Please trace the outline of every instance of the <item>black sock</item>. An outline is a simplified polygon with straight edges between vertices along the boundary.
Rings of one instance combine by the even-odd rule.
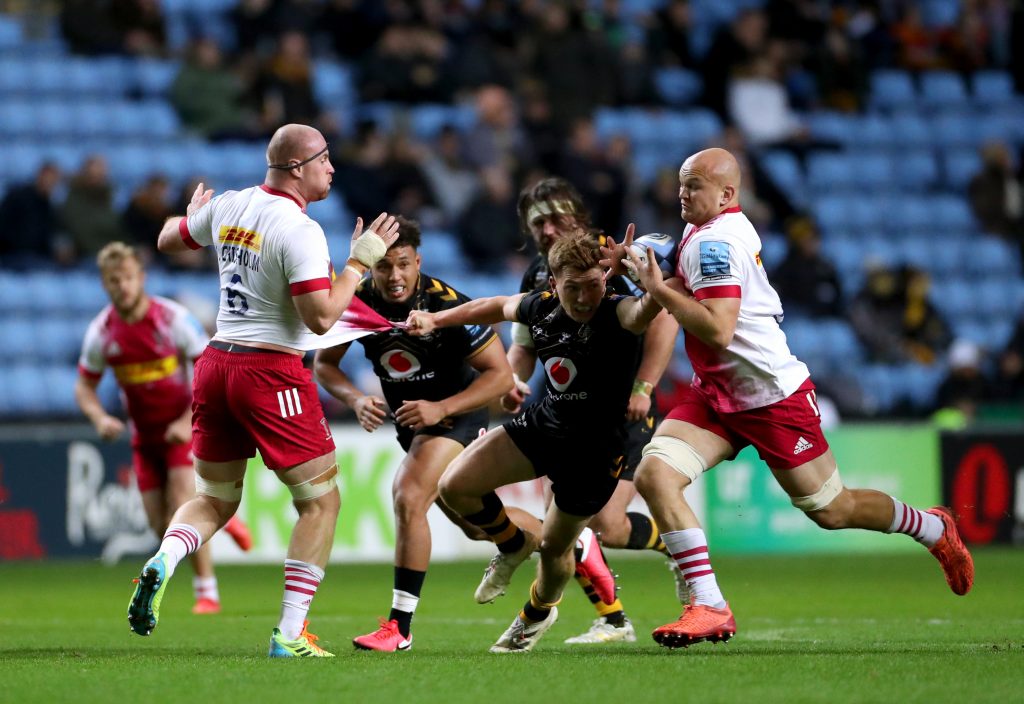
[[[493,491],[481,498],[483,505],[483,509],[476,513],[463,516],[466,521],[482,529],[495,544],[499,551],[503,553],[512,553],[522,549],[525,544],[525,534],[507,517],[503,504],[500,499]]]
[[[419,598],[425,578],[426,572],[395,566],[394,571],[394,589],[408,593]],[[398,623],[399,631],[403,636],[408,637],[410,632],[413,613],[392,608],[388,620],[394,620]]]
[[[644,550],[648,549],[667,554],[667,551],[661,538],[655,523],[650,517],[640,513],[628,512],[627,516],[631,525],[631,529],[625,548],[632,550]]]

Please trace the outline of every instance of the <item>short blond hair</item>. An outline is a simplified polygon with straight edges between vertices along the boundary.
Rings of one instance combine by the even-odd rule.
[[[548,253],[548,263],[551,274],[557,276],[567,269],[572,269],[581,273],[600,266],[599,262],[600,258],[599,247],[593,236],[582,232],[577,232],[559,238],[552,245]]]
[[[101,271],[110,268],[118,266],[127,259],[133,259],[141,266],[142,262],[140,257],[135,248],[123,242],[115,241],[104,246],[99,252],[97,256],[97,264]]]

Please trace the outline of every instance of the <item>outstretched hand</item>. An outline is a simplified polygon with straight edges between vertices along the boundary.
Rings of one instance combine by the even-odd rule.
[[[425,311],[414,310],[409,313],[406,323],[406,332],[413,336],[424,336],[436,329],[436,322],[433,314]]]
[[[388,248],[398,239],[399,224],[394,215],[390,215],[383,211],[369,226],[363,229],[363,222],[361,217],[357,217],[356,224],[351,238],[353,243],[363,234],[368,233],[376,236],[382,239]]]
[[[651,247],[647,247],[645,255],[641,256],[634,248],[627,249],[627,257],[623,260],[623,264],[628,270],[630,277],[640,285],[645,291],[650,291],[664,280],[664,276],[656,259],[655,253]]]
[[[633,241],[636,226],[631,222],[627,227],[622,243],[618,243],[610,236],[606,238],[605,244],[599,248],[601,257],[599,264],[607,268],[605,275],[606,281],[611,277],[625,274],[627,270],[624,261],[627,252]]]
[[[197,186],[186,209],[186,215],[190,216],[200,209],[211,200],[214,190],[212,189],[205,189],[205,184],[201,181]]]

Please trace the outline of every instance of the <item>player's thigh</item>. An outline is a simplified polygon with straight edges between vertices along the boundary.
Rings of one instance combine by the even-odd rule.
[[[542,543],[542,552],[548,552],[553,555],[560,555],[566,553],[574,547],[580,534],[590,521],[593,516],[579,516],[570,514],[560,509],[553,503],[547,510],[543,524]]]
[[[336,471],[337,458],[335,449],[316,457],[288,468],[275,471],[279,479],[288,486],[295,486],[318,478],[332,470]]]
[[[794,497],[811,496],[820,490],[825,481],[829,479],[837,469],[837,463],[830,448],[821,455],[803,464],[791,469],[775,469],[771,470],[778,483],[789,496]]]
[[[397,470],[393,484],[393,493],[396,497],[401,496],[419,497],[425,510],[437,495],[437,489],[440,478],[448,466],[464,449],[461,443],[446,437],[426,435],[421,434],[414,437],[407,453]]]
[[[690,422],[672,419],[668,419],[662,422],[655,433],[655,437],[667,435],[687,443],[700,455],[709,469],[724,460],[733,456],[737,450],[730,441],[714,430],[703,427]]]
[[[506,485],[536,478],[533,466],[507,433],[502,426],[488,432],[465,449],[449,464],[441,479],[442,493],[449,492],[463,495],[482,496]]]
[[[666,437],[681,441],[690,447],[700,459],[704,471],[735,455],[737,449],[724,437],[718,433],[686,421],[666,419],[659,427],[651,444],[655,444],[659,437]],[[636,487],[643,493],[658,489],[665,489],[667,484],[673,489],[682,489],[692,483],[692,479],[677,465],[681,462],[690,463],[686,448],[668,447],[668,451],[680,453],[678,460],[671,460],[658,454],[646,454],[638,467],[635,479]]]

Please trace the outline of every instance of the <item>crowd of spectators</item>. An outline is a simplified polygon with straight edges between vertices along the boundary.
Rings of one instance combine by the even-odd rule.
[[[519,271],[530,254],[516,220],[515,200],[519,188],[548,173],[564,176],[578,187],[601,228],[618,235],[633,220],[641,231],[680,231],[677,174],[667,169],[641,180],[634,170],[630,142],[620,135],[602,141],[593,121],[598,106],[664,107],[667,99],[655,88],[655,71],[678,66],[699,76],[702,88],[691,103],[717,112],[726,129],[714,142],[734,151],[743,171],[743,208],[761,232],[784,232],[787,252],[770,273],[788,309],[807,316],[847,317],[873,361],[931,363],[951,349],[952,329],[929,300],[926,272],[878,267],[868,272],[863,290],[844,297],[834,264],[823,255],[817,225],[796,205],[802,200],[773,182],[759,162],[764,148],[788,149],[802,159],[810,149],[832,146],[814,141],[801,115],[817,109],[857,112],[866,108],[870,72],[879,68],[972,70],[1006,68],[1024,89],[1024,3],[965,0],[956,19],[944,26],[924,23],[919,3],[900,0],[768,0],[762,7],[743,10],[702,43],[694,41],[698,7],[685,0],[667,0],[646,16],[624,18],[620,2],[505,0],[241,0],[225,17],[230,32],[206,32],[198,24],[187,47],[172,50],[159,0],[66,0],[58,5],[62,35],[72,51],[87,55],[117,54],[180,59],[182,66],[167,95],[187,130],[208,140],[262,140],[285,121],[314,124],[330,138],[336,190],[350,212],[364,216],[387,210],[418,219],[425,228],[455,232],[471,265],[480,272]],[[30,266],[46,259],[64,266],[91,257],[104,242],[118,238],[139,244],[151,259],[153,234],[167,214],[183,210],[175,185],[159,174],[159,166],[119,207],[104,158],[95,154],[70,176],[47,163],[31,183],[11,185],[1,203],[0,263],[6,267]],[[384,102],[407,107],[428,103],[470,105],[477,116],[472,126],[444,125],[430,142],[420,142],[399,122],[393,130],[372,119],[357,119],[353,105],[321,105],[313,88],[317,62],[324,57],[350,67],[358,104]],[[965,193],[984,229],[1024,246],[1024,198],[1019,159],[1007,146],[994,144],[984,148],[983,165]],[[1022,392],[1021,326],[1003,355],[981,361],[1000,374],[1000,383],[984,387]],[[153,261],[177,269],[209,266],[203,257]]]

